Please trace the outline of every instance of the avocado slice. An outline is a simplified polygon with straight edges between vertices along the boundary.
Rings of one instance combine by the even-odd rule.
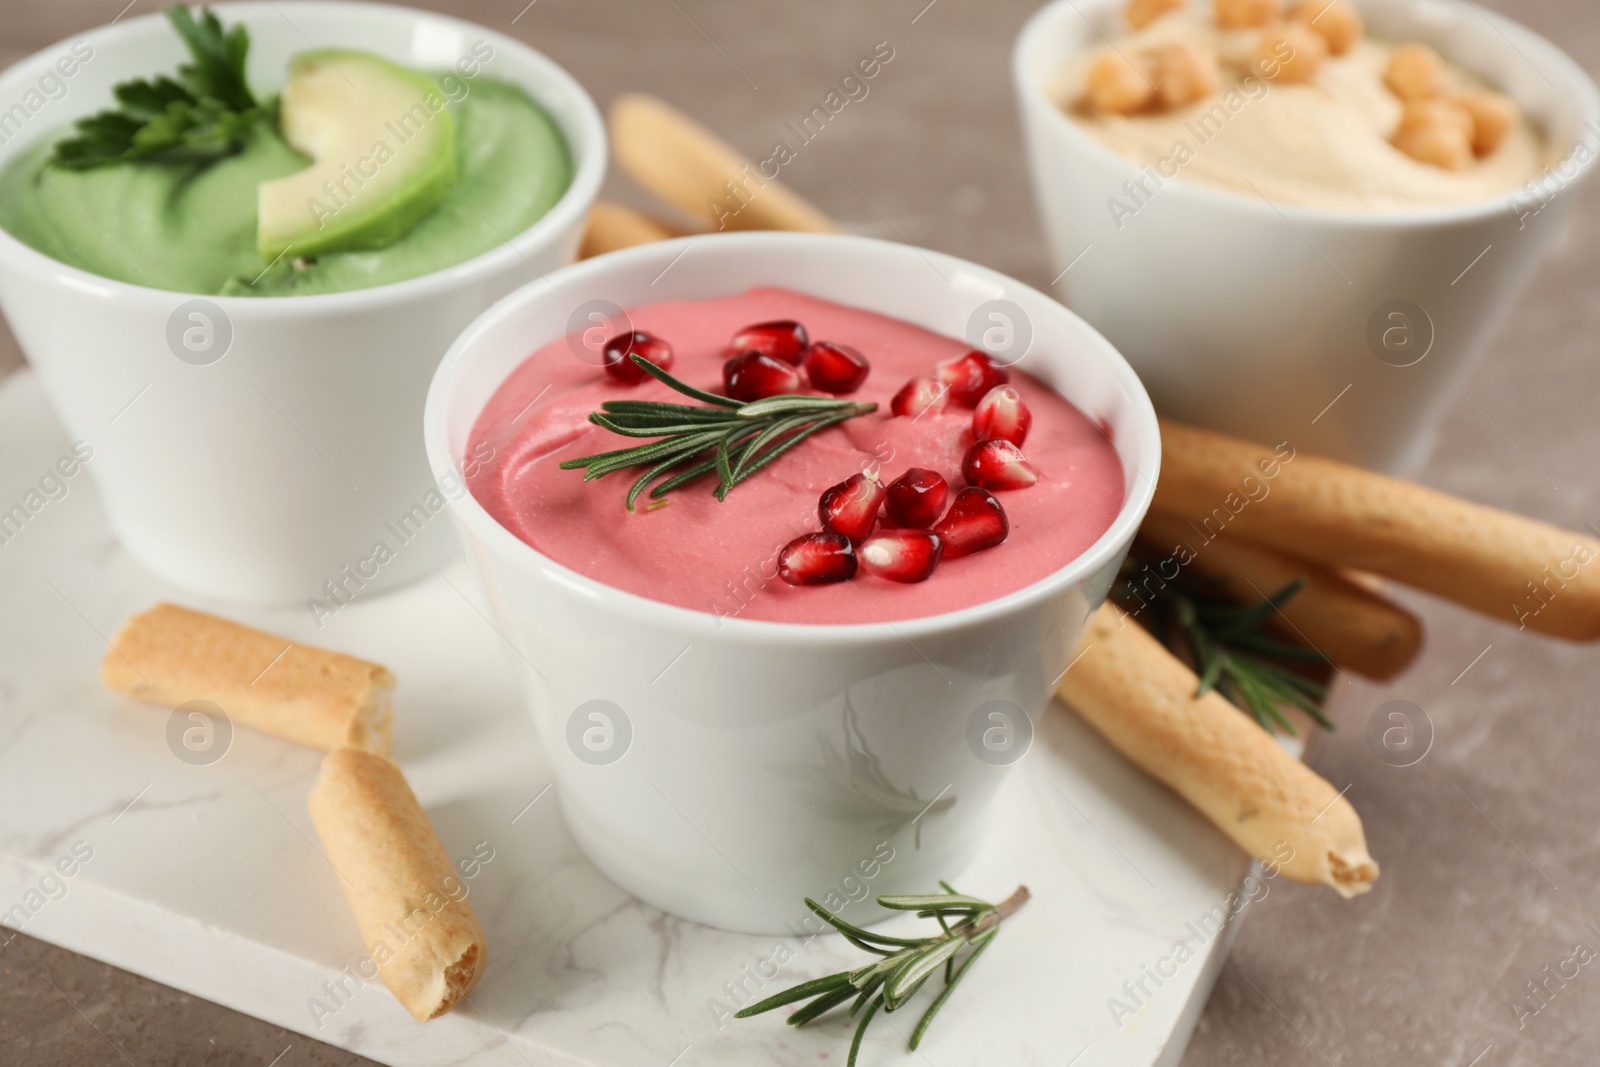
[[[433,79],[371,54],[352,50],[326,50],[294,56],[280,102],[280,131],[286,143],[314,161],[305,169],[258,185],[258,250],[265,263],[291,252],[297,256],[381,248],[397,239],[439,204],[450,191],[459,169],[455,119]]]

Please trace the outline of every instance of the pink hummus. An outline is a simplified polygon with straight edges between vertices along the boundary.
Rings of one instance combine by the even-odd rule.
[[[642,597],[726,617],[810,624],[860,624],[924,617],[979,605],[1036,583],[1075,559],[1110,527],[1124,502],[1124,474],[1114,448],[1084,414],[1042,384],[1012,369],[1012,379],[1034,416],[1024,450],[1043,475],[1031,488],[996,493],[1011,521],[1010,537],[998,547],[944,562],[925,583],[903,585],[860,573],[851,582],[795,588],[776,576],[776,556],[788,540],[819,528],[817,499],[825,489],[876,465],[886,483],[913,466],[935,469],[959,489],[961,458],[971,443],[971,410],[957,405],[913,419],[889,415],[890,398],[912,376],[932,374],[936,362],[961,355],[971,346],[899,320],[780,289],[759,288],[736,296],[645,305],[629,310],[632,326],[670,342],[675,356],[672,374],[693,385],[719,393],[728,340],[739,328],[765,321],[794,318],[805,326],[811,338],[854,346],[872,362],[871,374],[852,399],[876,401],[881,409],[814,436],[717,502],[714,475],[668,494],[666,506],[626,512],[623,498],[640,471],[622,471],[586,484],[580,471],[559,470],[560,461],[643,442],[617,436],[586,421],[608,399],[632,398],[694,403],[653,380],[629,387],[605,375],[592,352],[563,338],[536,351],[501,385],[476,422],[467,455],[493,457],[470,472],[468,483],[476,499],[508,530],[549,558],[589,578]]]

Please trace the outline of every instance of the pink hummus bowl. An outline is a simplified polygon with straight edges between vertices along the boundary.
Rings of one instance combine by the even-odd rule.
[[[432,382],[423,419],[426,450],[554,771],[563,816],[577,843],[603,873],[645,902],[680,917],[742,932],[777,933],[800,915],[803,896],[825,900],[837,886],[869,883],[870,895],[923,891],[960,873],[984,844],[992,800],[1009,768],[1021,759],[1093,612],[1106,596],[1151,499],[1161,457],[1156,415],[1135,373],[1106,340],[1056,301],[999,273],[952,257],[899,244],[843,236],[749,233],[689,238],[636,248],[565,268],[511,294],[482,315],[452,346]],[[734,295],[767,285],[874,312],[982,347],[1057,392],[1106,433],[1122,463],[1123,503],[1108,529],[1066,565],[1027,586],[972,607],[911,618],[847,624],[805,624],[716,615],[618,590],[559,564],[512,533],[461,487],[485,459],[471,450],[473,427],[502,384],[539,348],[567,336],[582,359],[582,333],[640,305]],[[744,560],[718,560],[710,549],[698,565],[737,575]]]

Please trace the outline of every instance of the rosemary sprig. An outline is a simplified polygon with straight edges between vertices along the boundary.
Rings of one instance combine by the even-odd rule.
[[[584,469],[586,482],[623,469],[645,467],[624,500],[631,512],[638,497],[654,483],[650,497],[659,500],[668,493],[714,471],[717,476],[716,498],[724,501],[729,491],[817,432],[878,409],[876,404],[797,394],[785,394],[747,403],[692,387],[635,353],[628,356],[638,367],[676,391],[701,402],[702,406],[631,400],[606,401],[587,417],[592,423],[625,437],[658,438],[653,443],[562,461],[561,470]]]
[[[1002,921],[1030,899],[1030,891],[1023,885],[998,905],[958,893],[949,883],[941,882],[942,894],[877,897],[880,907],[917,913],[918,917],[936,919],[942,933],[917,939],[881,935],[848,923],[809,897],[804,904],[857,947],[882,957],[857,969],[804,982],[735,1013],[743,1019],[803,1000],[812,1001],[788,1017],[788,1025],[801,1027],[850,1000],[849,1017],[862,1013],[850,1046],[846,1067],[855,1067],[869,1021],[881,1008],[886,1014],[902,1008],[936,972],[944,971],[943,987],[919,1020],[908,1041],[908,1048],[916,1051],[931,1022],[972,965],[998,934]],[[958,966],[956,961],[963,949],[968,952]]]
[[[1213,689],[1250,715],[1267,731],[1280,730],[1292,736],[1298,732],[1282,711],[1285,706],[1301,707],[1322,729],[1335,729],[1320,707],[1327,688],[1293,668],[1297,665],[1328,663],[1321,652],[1277,640],[1266,633],[1264,626],[1305,584],[1305,578],[1297,579],[1260,603],[1241,605],[1204,588],[1198,580],[1163,588],[1147,602],[1139,596],[1131,576],[1113,596],[1126,607],[1149,604],[1153,611],[1152,631],[1169,645],[1179,644],[1200,675],[1196,698]],[[1136,566],[1131,559],[1124,576],[1130,576]]]

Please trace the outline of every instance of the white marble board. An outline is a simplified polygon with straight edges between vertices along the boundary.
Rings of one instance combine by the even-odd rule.
[[[0,544],[0,923],[394,1067],[445,1064],[735,1065],[843,1063],[850,1034],[842,1020],[793,1031],[775,1015],[719,1024],[713,1000],[732,1005],[725,983],[746,983],[783,941],[793,955],[762,993],[860,961],[842,940],[739,936],[676,920],[632,900],[584,861],[563,827],[545,756],[517,702],[502,649],[461,566],[404,591],[351,604],[317,632],[306,609],[246,610],[202,603],[160,585],[117,547],[85,473],[30,496],[70,444],[28,372],[0,382],[0,510],[39,504]],[[974,867],[956,877],[960,888],[997,900],[1023,882],[1036,894],[969,976],[917,1054],[904,1050],[913,1012],[875,1020],[862,1058],[865,1065],[1143,1067],[1177,1064],[1238,924],[1213,929],[1241,888],[1270,891],[1239,852],[1192,810],[1120,759],[1067,710],[1055,708],[1001,794],[994,834]],[[490,964],[469,1005],[425,1026],[415,1023],[380,985],[347,977],[365,955],[333,872],[317,850],[305,803],[320,754],[241,728],[219,761],[187,765],[167,745],[168,712],[122,700],[99,687],[97,665],[120,620],[162,598],[212,608],[271,631],[380,660],[398,673],[395,754],[453,858],[492,855],[466,884],[489,936]]]

